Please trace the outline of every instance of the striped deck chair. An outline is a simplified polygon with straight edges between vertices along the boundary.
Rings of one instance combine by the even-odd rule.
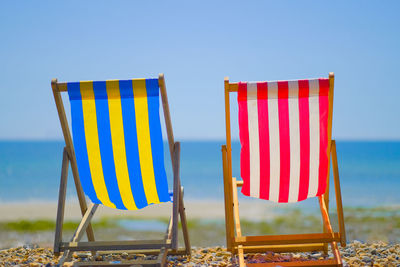
[[[54,248],[56,256],[64,251],[61,261],[68,261],[73,251],[89,251],[96,252],[114,250],[131,250],[146,253],[158,254],[157,260],[140,262],[136,261],[125,262],[122,264],[134,264],[160,266],[165,265],[167,253],[176,254],[191,254],[183,198],[183,190],[180,184],[179,170],[180,166],[180,142],[174,142],[164,77],[161,73],[158,79],[146,79],[70,82],[60,83],[54,78],[51,84],[65,141],[63,156]],[[99,205],[124,210],[135,210],[144,208],[149,205],[173,201],[171,218],[165,236],[159,240],[107,241],[95,241],[90,221]],[[62,242],[62,233],[69,162],[71,166],[83,218],[71,240],[67,242]],[[173,192],[169,192],[165,168],[162,136],[159,112],[159,91],[161,96],[173,169]],[[71,105],[72,139],[61,96],[64,91],[68,92]],[[181,219],[185,249],[178,249],[178,215]],[[91,200],[92,204],[87,208],[85,195]],[[86,231],[88,242],[80,241]],[[94,264],[87,261],[86,265]]]
[[[227,248],[234,254],[238,254],[240,266],[244,266],[244,252],[276,251],[274,252],[312,251],[320,250],[327,253],[330,244],[335,258],[315,261],[278,263],[282,266],[341,266],[342,264],[337,244],[346,245],[345,231],[338,171],[335,141],[331,139],[334,75],[330,73],[328,78],[304,80],[269,82],[248,82],[230,83],[228,78],[225,79],[226,144],[222,145]],[[238,186],[245,196],[281,203],[297,202],[313,197],[318,197],[322,217],[324,233],[285,235],[243,236],[240,225],[238,203]],[[232,176],[230,113],[229,94],[237,91],[239,122],[239,134],[241,145],[240,165],[242,182]],[[339,232],[333,232],[328,213],[329,201],[329,180],[330,154],[332,159],[339,225]]]

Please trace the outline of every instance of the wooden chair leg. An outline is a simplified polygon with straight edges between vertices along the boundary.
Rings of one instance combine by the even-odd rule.
[[[180,197],[180,201],[179,210],[181,223],[182,227],[184,242],[185,246],[185,250],[187,254],[187,255],[191,255],[191,246],[189,238],[186,215],[185,210],[183,198],[184,192],[183,187],[181,187]]]
[[[236,178],[234,178],[232,179],[233,183],[232,187],[233,193],[233,210],[234,220],[236,235],[237,237],[241,237],[242,236],[241,231],[240,221],[239,212],[239,206],[237,190]]]
[[[334,256],[336,262],[338,266],[342,266],[342,261],[338,247],[336,242],[332,242],[331,245],[332,252]]]
[[[325,229],[327,233],[329,233],[333,234],[333,230],[331,225],[327,208],[325,204],[325,202],[321,196],[320,195],[319,200],[321,211],[322,216],[324,224],[324,229]],[[339,250],[338,249],[337,244],[336,242],[332,242],[331,245],[332,252],[338,266],[342,266],[342,262]]]
[[[168,253],[168,249],[164,247],[160,249],[160,252],[157,259],[157,265],[161,267],[162,267],[166,266],[166,262]]]
[[[233,210],[232,187],[232,183],[231,178],[228,174],[227,159],[227,153],[226,146],[222,146],[222,154],[223,170],[224,192],[225,217],[226,236],[227,250],[234,254],[234,248],[233,244],[234,233]]]
[[[325,206],[326,210],[326,212],[328,212],[326,204],[327,203],[326,199],[325,194],[321,197],[320,196],[320,201],[319,203],[321,208],[322,203],[320,202],[323,201],[323,205]],[[329,230],[327,228],[325,219],[323,214],[321,213],[323,217],[323,232],[325,233],[329,233]],[[324,243],[323,246],[323,251],[324,255],[328,255],[328,248],[329,248],[327,243]]]
[[[323,195],[323,199],[326,209],[326,210],[329,214],[329,180],[330,182],[329,175],[329,170],[328,171],[327,186],[325,194]],[[328,253],[328,244],[324,244],[324,251],[323,251],[326,256]],[[328,231],[325,226],[325,224],[323,224],[323,231],[324,233],[328,233]],[[329,167],[327,168],[329,169]]]
[[[324,194],[323,195],[323,200],[324,200],[327,212],[329,213],[329,209],[330,189],[330,164],[328,164],[327,176],[326,190]],[[328,244],[324,244],[324,254],[327,255],[328,253]],[[326,228],[324,223],[323,228],[324,233],[326,233],[328,232]],[[328,155],[328,163],[330,162],[330,155]]]
[[[245,267],[244,254],[243,246],[241,245],[238,246],[238,250],[239,266],[241,267]]]
[[[57,212],[56,226],[54,246],[54,255],[59,257],[60,253],[60,243],[62,240],[62,233],[64,216],[65,206],[66,193],[68,174],[69,159],[67,151],[65,147],[64,146],[63,154],[62,165],[60,185],[59,192],[59,196]]]
[[[79,242],[81,239],[92,219],[96,211],[99,204],[94,204],[92,203],[87,210],[80,223],[72,239],[72,242]]]
[[[236,234],[237,238],[242,236],[241,231],[240,221],[239,212],[239,205],[238,200],[237,187],[236,178],[233,178],[232,181],[233,201],[233,211],[235,227]],[[239,265],[240,267],[244,267],[245,266],[244,257],[244,253],[243,246],[239,244],[238,249]]]
[[[331,148],[332,160],[335,190],[336,201],[338,218],[339,230],[341,237],[341,246],[344,247],[346,246],[346,236],[344,220],[342,201],[341,190],[340,185],[339,174],[337,157],[336,144],[335,140],[332,140]]]
[[[72,238],[71,237],[71,242],[79,242],[90,224],[92,218],[96,210],[97,210],[98,204],[91,204],[84,215],[81,221]],[[60,266],[62,266],[65,262],[69,261],[72,255],[72,252],[68,249],[69,250],[65,250],[63,255],[59,262]],[[96,251],[92,251],[92,255],[95,255]]]
[[[178,222],[179,224],[178,218],[179,214],[180,194],[180,174],[179,176],[180,168],[180,144],[181,143],[177,142],[174,144],[173,159],[173,171],[174,175],[173,188],[174,195],[173,193],[173,212],[172,217],[173,215],[172,236],[172,249],[177,250],[178,248]]]

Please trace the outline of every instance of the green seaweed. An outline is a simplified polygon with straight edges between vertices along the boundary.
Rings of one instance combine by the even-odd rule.
[[[348,240],[356,239],[365,241],[380,240],[387,242],[398,242],[400,239],[399,231],[400,225],[400,212],[398,208],[392,207],[380,207],[370,208],[356,207],[354,208],[345,208],[344,215]],[[283,234],[320,232],[322,229],[322,221],[319,212],[303,212],[297,209],[285,209],[281,210],[269,219],[261,221],[250,220],[245,218],[241,218],[241,227],[244,235]],[[203,245],[205,246],[225,243],[225,221],[222,219],[187,219],[188,226],[191,239],[197,245]],[[126,229],[120,223],[121,220],[133,220],[145,222],[149,220],[155,221],[159,221],[167,225],[169,221],[169,217],[149,218],[131,216],[121,217],[114,216],[110,217],[103,217],[92,222],[94,229],[104,228],[111,230],[106,232],[110,235],[117,233],[124,235],[141,234],[137,231]],[[55,227],[55,221],[49,220],[20,220],[22,221],[0,222],[0,232],[5,231],[12,231],[20,233],[54,231]],[[78,225],[78,221],[66,221],[62,228],[67,231],[74,231]],[[331,212],[331,219],[334,230],[338,231],[337,219],[337,215],[334,208]],[[153,231],[148,231],[143,235],[149,235]],[[182,228],[181,223],[178,228]]]
[[[25,220],[19,220],[21,221],[16,221],[0,223],[0,229],[11,231],[24,232],[30,232],[47,231],[55,229],[55,221],[47,220],[31,220],[33,221]],[[107,219],[100,219],[100,220],[92,222],[93,227],[99,228],[103,228],[116,227],[116,223],[112,222]],[[75,230],[78,226],[80,222],[74,221],[66,221],[63,225],[63,230]]]
[[[5,228],[6,230],[19,231],[30,231],[28,232],[39,231],[50,230],[55,228],[55,223],[51,221],[43,220],[30,221],[26,220],[20,220],[22,221],[18,221],[3,223],[1,224],[1,228]]]

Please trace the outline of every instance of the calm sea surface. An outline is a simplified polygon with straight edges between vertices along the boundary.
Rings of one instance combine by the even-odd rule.
[[[396,205],[400,205],[400,142],[362,142],[338,141],[337,146],[343,201],[345,206],[362,206],[366,207]],[[60,177],[63,142],[15,142],[1,141],[0,146],[0,202],[31,201],[53,201],[57,199]],[[181,177],[185,190],[185,200],[193,200],[209,199],[223,202],[223,194],[221,146],[223,141],[218,142],[181,142]],[[233,175],[240,178],[239,159],[240,145],[237,141],[233,146]],[[68,196],[74,198],[76,194],[73,185],[72,176],[69,175]],[[166,151],[166,168],[170,182],[172,178],[170,160]]]

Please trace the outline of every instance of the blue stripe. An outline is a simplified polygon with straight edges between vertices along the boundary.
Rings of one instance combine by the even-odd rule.
[[[120,80],[119,82],[121,101],[122,113],[124,130],[125,146],[126,152],[126,156],[131,187],[134,200],[136,205],[138,209],[145,207],[148,205],[143,185],[139,156],[137,135],[135,113],[134,97],[133,93],[132,80]]]
[[[159,114],[159,88],[158,79],[146,79],[146,85],[148,105],[150,135],[152,151],[153,165],[156,184],[158,195],[160,202],[166,202],[170,201],[168,190],[168,186],[166,174],[164,166],[164,156],[162,136],[160,119]]]
[[[82,100],[80,90],[80,82],[74,83],[68,83],[67,87],[69,95],[71,106],[71,113],[72,125],[73,139],[80,180],[84,191],[93,203],[98,204],[102,204],[100,200],[97,198],[92,181],[88,158],[87,150],[84,127],[84,121],[82,105]]]
[[[106,186],[109,196],[111,202],[115,204],[116,208],[121,209],[126,209],[122,201],[119,189],[116,175],[114,159],[110,126],[109,111],[107,93],[106,86],[106,82],[93,82],[93,86],[95,98],[98,133],[100,150],[103,172],[105,182]]]

